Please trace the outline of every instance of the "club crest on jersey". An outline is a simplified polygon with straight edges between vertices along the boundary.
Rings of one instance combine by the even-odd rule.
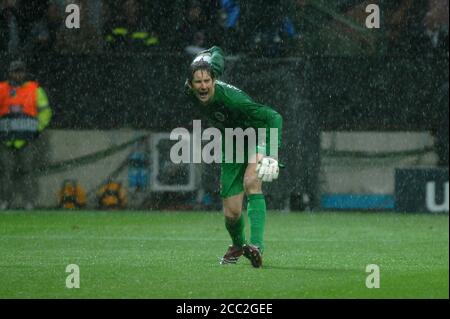
[[[216,112],[215,111],[214,116],[218,121],[223,122],[224,122],[226,118],[224,114],[220,112]]]

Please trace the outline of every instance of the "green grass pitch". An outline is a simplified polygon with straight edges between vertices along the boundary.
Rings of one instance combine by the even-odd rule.
[[[448,215],[343,212],[335,213],[290,213],[268,212],[266,228],[266,248],[263,268],[253,269],[248,260],[242,258],[237,265],[219,266],[218,261],[230,244],[220,212],[94,212],[41,211],[31,212],[11,211],[0,214],[0,298],[228,298],[443,298],[449,298],[449,224]],[[80,288],[68,289],[66,285],[66,267],[69,263],[78,265],[80,272]],[[370,264],[377,264],[380,270],[380,288],[366,288],[366,267]]]

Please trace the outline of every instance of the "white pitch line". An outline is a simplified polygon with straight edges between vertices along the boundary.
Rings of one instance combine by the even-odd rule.
[[[81,234],[79,236],[57,235],[44,236],[40,235],[36,236],[30,235],[1,235],[0,240],[102,240],[107,241],[111,240],[130,241],[209,241],[222,242],[228,238],[221,238],[191,237],[155,237],[117,236],[90,236],[86,237]],[[294,238],[285,239],[277,238],[267,238],[266,242],[328,242],[343,243],[341,242],[350,243],[361,243],[361,240],[337,240],[333,238],[309,238],[296,237]],[[401,240],[377,239],[369,240],[366,238],[362,244],[368,244],[373,242],[390,244],[391,243],[426,243],[426,241],[422,241],[415,239],[410,241],[406,240]],[[436,244],[436,241],[432,242]]]

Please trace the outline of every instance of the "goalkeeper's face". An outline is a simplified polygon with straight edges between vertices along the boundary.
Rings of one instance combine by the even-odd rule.
[[[215,80],[211,77],[210,73],[205,70],[197,70],[194,74],[191,82],[191,86],[195,96],[201,103],[205,104],[209,103],[212,99],[214,95],[215,91]]]

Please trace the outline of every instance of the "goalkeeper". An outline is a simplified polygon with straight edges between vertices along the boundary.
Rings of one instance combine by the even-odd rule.
[[[243,129],[252,128],[256,131],[261,128],[266,129],[266,138],[262,143],[258,144],[253,156],[249,161],[245,155],[245,163],[234,162],[230,163],[224,161],[224,152],[222,152],[221,177],[220,178],[226,229],[231,237],[232,243],[221,260],[220,264],[235,264],[242,255],[249,259],[253,267],[262,267],[262,254],[264,250],[264,234],[266,211],[266,205],[264,196],[262,192],[262,182],[270,182],[278,178],[279,164],[275,154],[270,154],[266,146],[270,144],[270,131],[275,129],[278,133],[277,148],[280,144],[281,139],[282,117],[276,111],[269,107],[255,102],[241,90],[218,80],[224,69],[223,51],[218,47],[213,47],[208,50],[199,53],[190,66],[186,87],[186,92],[200,113],[208,119],[213,126],[220,129],[223,134],[226,128],[242,128]],[[247,197],[247,209],[250,226],[250,239],[248,243],[245,234],[245,221],[242,211],[244,192]],[[222,151],[224,148],[224,138],[222,138]],[[245,153],[249,152],[247,145],[245,145]]]

